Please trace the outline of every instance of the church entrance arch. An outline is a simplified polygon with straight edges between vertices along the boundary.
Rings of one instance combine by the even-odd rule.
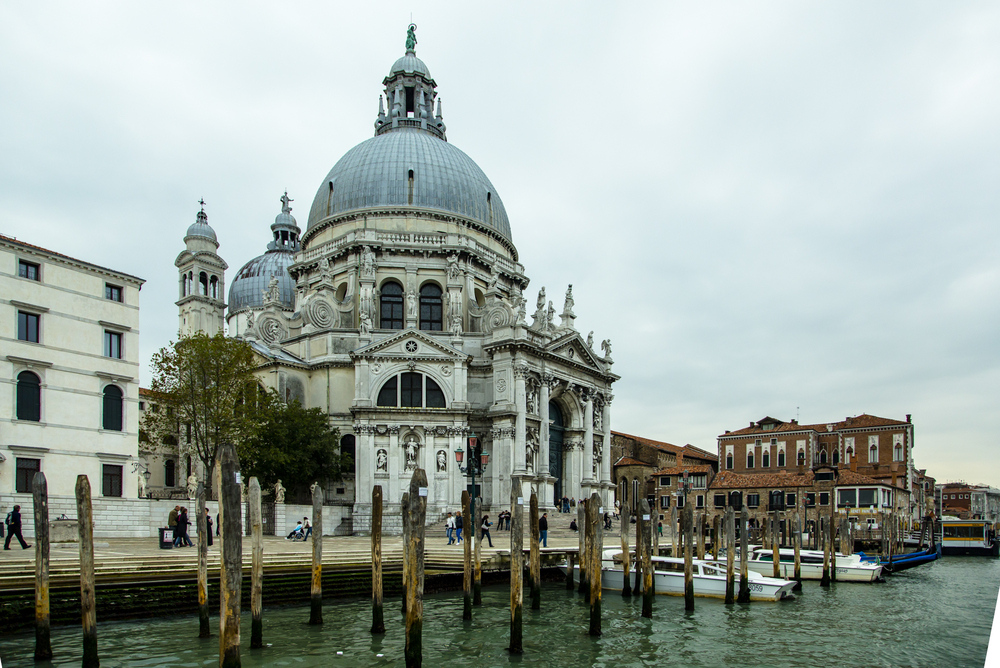
[[[562,411],[556,402],[550,400],[549,405],[549,473],[555,478],[554,489],[554,499],[557,503],[564,496],[563,477],[563,446],[565,429]]]

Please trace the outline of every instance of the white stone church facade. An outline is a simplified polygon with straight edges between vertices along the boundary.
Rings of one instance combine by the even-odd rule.
[[[470,158],[447,141],[435,82],[410,43],[385,80],[374,136],[345,153],[319,185],[303,233],[295,219],[286,193],[265,254],[246,263],[230,282],[228,304],[223,301],[225,263],[217,253],[219,242],[203,211],[185,235],[186,250],[176,259],[180,274],[179,318],[182,334],[200,330],[215,333],[225,321],[229,334],[249,341],[261,356],[260,378],[286,398],[324,409],[341,435],[341,447],[355,453],[354,483],[341,486],[339,501],[353,512],[353,530],[363,532],[369,528],[371,488],[381,484],[388,504],[397,505],[415,467],[423,467],[429,476],[428,517],[456,509],[469,482],[456,467],[455,450],[463,448],[468,463],[468,437],[475,435],[491,459],[478,489],[487,508],[508,507],[513,480],[519,480],[525,497],[536,489],[542,506],[550,509],[561,496],[580,498],[596,492],[612,503],[611,446],[612,358],[608,340],[595,352],[592,333],[584,338],[576,329],[571,286],[554,300],[563,302],[560,315],[542,287],[530,315],[524,292],[530,282],[518,256],[503,203],[488,178]]]

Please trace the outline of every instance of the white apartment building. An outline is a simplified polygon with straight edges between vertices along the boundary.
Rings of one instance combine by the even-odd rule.
[[[139,472],[137,456],[139,368],[139,293],[144,280],[0,235],[0,507],[5,513],[15,503],[31,509],[31,482],[36,470],[46,473],[53,517],[63,512],[75,517],[74,489],[78,473],[90,478],[96,514],[105,506],[127,506],[127,501],[138,499]],[[26,515],[25,529],[30,531],[30,515]]]

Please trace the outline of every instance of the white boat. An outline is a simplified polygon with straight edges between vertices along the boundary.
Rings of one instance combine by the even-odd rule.
[[[836,558],[836,581],[875,583],[881,574],[882,568],[881,564],[863,560],[858,554],[846,555],[837,553]],[[800,550],[800,575],[803,580],[821,580],[823,569],[823,551]],[[757,547],[749,552],[748,569],[764,575],[773,575],[773,558],[771,549]],[[783,577],[794,578],[794,548],[779,548],[779,572]]]
[[[692,559],[694,591],[696,597],[726,598],[726,565],[723,563]],[[680,596],[684,596],[684,559],[680,558],[651,556],[654,573],[654,593]],[[776,601],[791,596],[795,581],[771,578],[751,571],[748,576],[751,601]],[[602,589],[621,591],[624,585],[624,574],[621,565],[614,562],[614,557],[621,555],[620,551],[604,550],[602,564]],[[629,575],[630,586],[635,587],[635,571],[632,565]],[[735,596],[739,593],[739,573],[737,568],[735,580]],[[574,565],[574,580],[579,582],[579,565]]]

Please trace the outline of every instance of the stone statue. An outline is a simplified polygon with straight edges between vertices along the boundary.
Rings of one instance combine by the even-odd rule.
[[[450,319],[450,324],[449,328],[452,333],[457,334],[461,334],[462,330],[462,317],[460,312],[455,311],[451,314]]]
[[[361,275],[364,277],[374,277],[375,271],[377,269],[377,265],[374,253],[368,245],[363,247],[361,258]]]
[[[492,270],[488,287],[488,291],[496,291],[499,279],[499,274],[494,267]]]
[[[405,43],[407,51],[414,51],[415,45],[417,44],[417,40],[415,34],[416,25],[411,23],[408,27],[407,32],[406,43]]]
[[[452,279],[460,278],[461,272],[459,265],[459,257],[457,253],[454,253],[448,257],[448,276]]]
[[[526,469],[531,472],[534,472],[534,453],[533,449],[530,445],[526,447],[525,458],[526,456]]]
[[[445,472],[447,469],[447,456],[445,450],[439,450],[436,455],[437,471],[440,472]]]
[[[587,337],[586,342],[587,346],[592,350],[593,350],[594,340],[594,332],[590,331]]]
[[[554,318],[556,313],[555,309],[551,300],[548,303],[548,307],[546,313],[546,329],[551,330],[553,326]]]
[[[282,213],[286,213],[286,214],[291,212],[290,202],[295,201],[288,197],[286,190],[283,195],[280,199],[282,206]]]
[[[267,287],[263,292],[263,300],[265,304],[273,302],[278,302],[280,299],[280,289],[278,279],[276,275],[272,274]]]
[[[601,348],[605,355],[605,357],[611,357],[611,344],[610,339],[604,339],[601,344]]]
[[[254,315],[253,311],[249,311],[247,315],[246,324],[247,330],[252,330],[254,326]]]
[[[361,334],[369,334],[372,328],[372,323],[371,318],[369,314],[366,309],[362,309],[360,315],[360,330]]]
[[[417,318],[417,300],[415,292],[412,288],[407,293],[406,300],[407,298],[407,316],[410,318]]]
[[[383,449],[378,449],[376,457],[376,469],[379,471],[387,471],[387,452]]]
[[[564,308],[564,313],[572,313],[575,302],[572,293],[572,284],[570,284],[567,290],[565,295]]]
[[[544,311],[546,298],[545,287],[543,286],[539,291],[536,303],[536,311]]]
[[[284,503],[285,499],[285,489],[282,484],[281,479],[277,479],[279,480],[274,484],[275,502],[278,503]]]
[[[145,481],[143,476],[139,474],[138,479],[138,498],[145,498]]]
[[[197,490],[197,478],[193,473],[188,476],[186,481],[187,495],[188,499],[192,500],[196,498]]]
[[[414,436],[410,435],[405,441],[404,448],[406,460],[405,469],[408,470],[413,470],[417,468],[417,457],[419,446]]]

